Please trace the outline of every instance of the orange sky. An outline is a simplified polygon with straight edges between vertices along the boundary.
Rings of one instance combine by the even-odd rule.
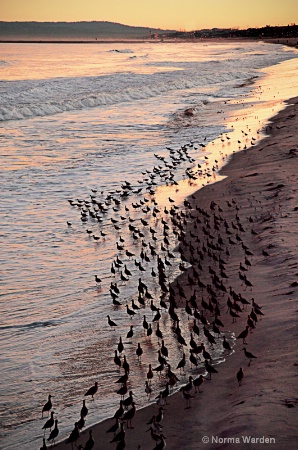
[[[188,30],[218,27],[238,27],[242,28],[263,26],[267,24],[274,25],[286,25],[293,22],[298,23],[298,0],[155,0],[40,0],[0,0],[0,20],[5,21],[109,21],[122,23],[127,25],[142,26],[170,29],[184,29]]]

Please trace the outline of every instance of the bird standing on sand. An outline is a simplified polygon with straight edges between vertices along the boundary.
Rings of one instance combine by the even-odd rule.
[[[252,359],[257,358],[256,356],[255,356],[251,353],[247,351],[245,347],[241,350],[243,350],[245,355],[249,360],[249,362],[248,366],[250,366]]]
[[[45,412],[49,412],[51,410],[52,406],[51,397],[53,396],[49,395],[48,397],[48,401],[44,404],[42,411],[42,416],[43,418],[43,413]]]
[[[238,337],[237,335],[237,339],[243,339],[243,344],[248,344],[245,341],[245,340],[248,335],[249,326],[247,325],[245,330],[240,333]]]
[[[131,409],[130,409],[123,415],[121,420],[127,423],[127,428],[129,428],[131,429],[135,427],[132,427],[132,420],[134,417],[136,413],[136,409],[135,404],[134,402],[131,403],[132,407]],[[129,425],[130,422],[130,427]]]
[[[67,443],[71,443],[73,450],[73,443],[77,443],[76,442],[79,437],[79,431],[78,426],[76,421],[75,426],[66,442]]]
[[[98,382],[95,382],[94,387],[93,385],[90,389],[89,387],[88,391],[83,395],[87,396],[91,395],[93,400],[94,398],[94,396],[98,390]]]
[[[85,445],[84,450],[92,450],[95,444],[95,442],[92,436],[92,431],[90,428],[89,433],[89,438]]]
[[[242,368],[241,367],[237,373],[237,379],[239,386],[241,386],[243,378],[244,378],[244,373]]]
[[[43,438],[43,446],[39,448],[41,449],[39,450],[47,450],[47,447],[45,442],[45,438]]]
[[[193,380],[193,385],[195,388],[195,393],[200,392],[198,393],[202,393],[204,391],[200,391],[200,386],[203,384],[204,380],[203,376],[201,374],[199,377]],[[197,390],[198,387],[198,392]]]
[[[186,402],[186,406],[185,409],[187,409],[191,408],[191,398],[193,398],[193,397],[190,393],[185,391],[184,387],[183,387],[179,390],[181,390],[183,397],[184,398]]]
[[[52,441],[52,444],[51,445],[55,444],[55,440],[57,437],[59,433],[58,425],[58,421],[56,418],[55,422],[55,426],[53,430],[52,430],[48,439],[48,441]]]

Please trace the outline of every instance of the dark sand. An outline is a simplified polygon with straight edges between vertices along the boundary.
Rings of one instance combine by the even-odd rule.
[[[202,225],[215,239],[208,238],[209,242],[216,242],[219,233],[225,243],[222,258],[225,262],[225,272],[229,278],[222,280],[228,291],[229,286],[249,300],[253,297],[264,313],[247,337],[247,350],[257,356],[249,366],[244,354],[242,340],[237,339],[233,354],[227,356],[225,363],[216,366],[219,374],[212,375],[212,380],[203,382],[202,393],[197,393],[191,400],[191,409],[185,409],[186,404],[180,391],[169,398],[162,424],[167,449],[234,449],[294,449],[298,448],[297,344],[298,252],[297,236],[298,222],[298,97],[289,101],[289,106],[275,117],[268,128],[269,136],[254,147],[235,154],[220,173],[228,177],[220,182],[203,188],[189,199],[193,208],[192,215],[197,215],[202,221],[195,230],[193,220],[188,223],[186,241],[198,245],[190,236],[191,229],[206,245],[207,238],[202,230]],[[155,443],[151,437],[146,424],[153,414],[157,414],[158,407],[154,405],[138,411],[133,421],[134,430],[126,429],[126,449],[154,449]],[[246,327],[247,315],[251,312],[251,305],[246,306],[234,325],[227,311],[226,303],[229,295],[213,287],[216,291],[221,311],[220,320],[225,324],[224,331],[234,331],[236,336]],[[116,448],[116,443],[110,444],[113,435],[105,433],[114,422],[113,418],[92,427],[96,450]],[[200,278],[204,283],[211,284],[210,265],[220,274],[218,263],[206,253]],[[240,261],[244,265],[245,255],[252,264],[247,267],[247,277],[253,284],[252,288],[242,285],[238,275]],[[243,443],[243,436],[271,439],[271,443]],[[192,292],[187,284],[188,273],[192,276],[192,268],[178,278],[188,295]],[[228,221],[228,235],[222,221],[219,225],[219,231],[214,229],[214,214]],[[236,375],[241,366],[245,372],[242,385],[238,386]],[[207,211],[210,217],[204,224],[204,216],[194,209],[196,205]],[[84,430],[76,444],[84,445],[88,438],[88,431]],[[201,311],[201,290],[197,287],[197,302]],[[70,449],[72,445],[58,444],[57,449]],[[253,255],[246,255],[242,246],[242,241]],[[189,259],[189,246],[184,246],[184,254]],[[209,437],[209,444],[201,443],[204,436]],[[235,443],[223,442],[225,438],[235,439]],[[216,203],[214,211],[210,209],[211,200]],[[209,313],[205,313],[210,323],[214,319]],[[204,297],[207,302],[210,297],[204,290]],[[180,299],[181,306],[185,307],[185,299]],[[238,226],[238,230],[233,229],[232,222]],[[220,346],[222,338],[215,337]],[[224,254],[227,247],[230,255]],[[211,249],[210,254],[219,254]],[[240,222],[244,231],[239,230]],[[178,375],[180,370],[173,369]],[[188,347],[185,351],[188,359]]]

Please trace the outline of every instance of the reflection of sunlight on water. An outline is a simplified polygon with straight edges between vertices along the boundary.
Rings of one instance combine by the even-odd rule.
[[[14,380],[8,386],[4,399],[10,410],[16,412],[9,419],[9,426],[15,426],[19,418],[29,421],[36,417],[41,405],[32,404],[32,396],[40,404],[49,392],[55,392],[55,406],[61,419],[61,436],[69,430],[79,410],[81,399],[87,387],[98,381],[101,388],[95,402],[90,404],[88,425],[111,415],[119,404],[115,382],[120,375],[113,363],[114,352],[120,336],[126,336],[130,324],[134,325],[134,342],[124,339],[125,351],[131,367],[130,387],[140,399],[140,404],[146,404],[143,383],[148,364],[158,365],[157,359],[158,343],[153,324],[153,338],[146,338],[142,326],[142,315],[152,322],[153,315],[148,303],[132,320],[127,317],[125,305],[137,300],[137,279],[142,276],[157,305],[159,301],[159,285],[150,274],[152,269],[156,269],[156,259],[144,264],[145,273],[139,272],[132,259],[127,258],[123,252],[118,254],[132,273],[130,280],[124,283],[119,281],[120,272],[111,278],[111,265],[117,255],[116,244],[122,236],[125,240],[125,247],[136,254],[136,258],[139,262],[142,238],[134,241],[128,230],[128,216],[142,229],[145,243],[151,238],[148,228],[141,228],[140,219],[144,217],[157,232],[157,247],[159,252],[163,234],[161,220],[168,218],[163,208],[170,209],[169,197],[181,206],[184,199],[202,186],[222,179],[216,172],[234,152],[249,146],[253,135],[258,141],[265,133],[256,133],[276,111],[283,106],[282,100],[290,96],[286,86],[272,102],[272,84],[278,75],[279,66],[275,66],[269,75],[257,81],[262,93],[257,88],[253,97],[243,97],[243,102],[214,102],[203,106],[201,125],[217,124],[218,128],[201,129],[194,126],[178,131],[167,125],[169,106],[175,111],[184,105],[174,103],[170,93],[162,106],[159,99],[147,100],[132,109],[132,105],[66,114],[52,120],[38,119],[26,122],[22,131],[6,130],[8,140],[13,137],[15,146],[4,161],[5,181],[7,200],[1,207],[5,212],[5,229],[11,267],[5,275],[6,300],[9,305],[5,322],[17,328],[16,334],[21,335],[22,347],[18,348],[13,330],[5,335],[7,346],[3,353],[5,378]],[[98,188],[98,198],[103,199],[107,191],[115,191],[127,178],[137,190],[144,177],[140,173],[155,166],[154,152],[166,156],[165,146],[170,145],[176,149],[190,140],[196,145],[188,150],[195,163],[186,162],[177,173],[177,186],[157,186],[153,195],[149,195],[144,188],[141,195],[132,195],[118,211],[109,211],[103,218],[101,223],[89,218],[88,223],[81,223],[79,207],[70,207],[66,198],[90,198],[90,188]],[[174,372],[183,351],[174,338],[168,314],[163,312],[160,324],[169,352]],[[158,221],[130,205],[144,198],[155,198],[162,212]],[[120,290],[121,307],[113,307],[109,290],[111,281],[117,281]],[[180,312],[182,333],[189,337],[190,323],[183,308]],[[175,257],[167,272],[170,281],[180,273],[177,265],[179,260],[176,252]],[[212,141],[222,121],[230,131]],[[144,349],[141,366],[138,361],[135,352],[138,340]],[[15,383],[13,373],[15,366],[14,358],[21,363],[22,369]],[[39,423],[37,429],[26,428],[27,436],[41,437]],[[97,243],[92,236],[87,235],[87,228],[98,237],[102,230],[108,234]],[[216,363],[224,360],[221,349],[215,349],[213,357]],[[111,330],[107,323],[106,314],[118,323],[117,329]],[[154,377],[154,393],[164,386],[164,381]],[[199,145],[209,132],[211,142],[203,149]],[[121,230],[117,232],[110,221],[115,217],[119,222]],[[185,170],[190,167],[196,178],[188,180]],[[171,235],[169,249],[174,249],[177,243]],[[96,286],[94,275],[103,279],[101,286]],[[202,362],[193,374],[205,371]],[[13,176],[14,171],[18,173],[17,185]],[[139,120],[141,124],[134,128],[134,120]],[[18,394],[18,405],[14,399],[16,390]],[[66,224],[66,219],[73,223],[69,228]],[[199,336],[198,342],[204,341],[205,337]],[[240,131],[247,131],[248,138]],[[185,374],[181,382],[188,380]],[[130,208],[126,215],[125,206]]]

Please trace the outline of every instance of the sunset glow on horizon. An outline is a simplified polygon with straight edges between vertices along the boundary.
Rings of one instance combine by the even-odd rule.
[[[207,28],[225,28],[238,27],[244,29],[251,27],[286,25],[298,22],[298,15],[297,0],[252,0],[246,1],[242,0],[186,0],[182,2],[177,0],[153,0],[146,2],[139,0],[112,0],[108,2],[95,0],[84,2],[80,0],[54,0],[50,2],[43,0],[38,1],[32,0],[0,0],[0,21],[7,21],[67,22],[86,21],[105,21],[121,23],[126,25],[181,30],[197,30]]]

